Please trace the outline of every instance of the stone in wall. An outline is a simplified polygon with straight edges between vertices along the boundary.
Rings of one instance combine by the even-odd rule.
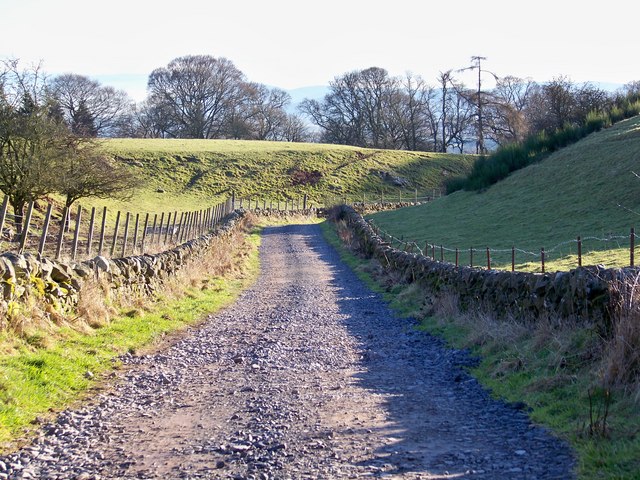
[[[76,304],[85,279],[97,277],[105,280],[112,290],[132,291],[151,293],[157,284],[180,268],[189,260],[205,254],[209,250],[213,237],[227,234],[237,227],[246,213],[240,210],[230,213],[212,232],[178,246],[168,251],[153,255],[144,255],[110,259],[101,256],[79,263],[67,264],[28,253],[22,255],[6,252],[0,255],[0,327],[11,302],[23,302],[31,295],[38,295],[46,301],[58,307],[65,308]]]

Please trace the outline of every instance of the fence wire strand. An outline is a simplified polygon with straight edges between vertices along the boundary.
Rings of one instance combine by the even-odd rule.
[[[633,231],[628,235],[609,235],[605,237],[590,236],[573,239],[561,242],[549,249],[544,248],[537,252],[527,250],[515,247],[507,249],[483,248],[475,248],[471,247],[464,249],[447,247],[443,245],[433,244],[425,241],[425,249],[423,250],[416,241],[411,240],[407,241],[402,238],[397,237],[375,224],[371,219],[365,220],[377,234],[383,238],[388,239],[391,243],[396,242],[406,250],[410,247],[417,250],[420,255],[430,257],[428,249],[432,254],[436,250],[442,252],[456,253],[469,252],[473,254],[478,253],[487,253],[491,254],[508,253],[519,253],[540,259],[543,250],[545,256],[551,254],[558,252],[564,247],[572,244],[576,244],[588,241],[594,241],[606,243],[615,241],[618,248],[624,248],[619,241],[628,241],[637,239],[638,235]]]

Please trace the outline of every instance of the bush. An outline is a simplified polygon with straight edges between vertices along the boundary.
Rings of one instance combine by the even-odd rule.
[[[568,146],[580,140],[589,134],[610,126],[614,123],[640,114],[640,99],[634,96],[631,96],[617,100],[615,105],[607,112],[597,111],[589,112],[581,123],[568,123],[557,129],[552,133],[542,131],[534,133],[521,142],[504,145],[490,155],[479,157],[474,164],[471,173],[466,177],[456,177],[446,182],[446,190],[448,194],[458,190],[477,191],[485,189],[503,179],[513,172],[541,160],[546,154]]]

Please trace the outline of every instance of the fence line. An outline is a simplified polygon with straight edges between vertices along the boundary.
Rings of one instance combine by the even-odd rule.
[[[575,239],[564,241],[549,249],[542,247],[539,252],[535,252],[518,248],[514,246],[509,249],[494,249],[487,247],[482,249],[471,247],[467,250],[469,254],[469,266],[474,267],[474,253],[486,253],[486,260],[481,266],[492,269],[493,254],[511,254],[511,271],[515,271],[517,253],[532,257],[532,261],[539,261],[543,274],[545,270],[545,264],[549,259],[549,254],[559,252],[561,248],[573,244],[577,246],[577,267],[583,266],[583,241],[596,241],[606,243],[615,241],[620,249],[623,240],[628,246],[629,256],[628,266],[635,267],[636,232],[632,226],[629,235],[611,235],[603,238],[594,236],[584,237],[579,236]],[[455,265],[459,267],[461,250],[458,246],[454,248],[446,247],[441,244],[433,244],[426,241],[423,249],[415,241],[397,237],[382,229],[371,220],[366,220],[381,238],[392,246],[396,243],[405,251],[416,252],[437,261],[437,250],[441,262],[445,261],[445,252],[455,254]]]
[[[325,196],[324,201],[324,206],[335,206],[340,204],[355,205],[389,204],[402,203],[410,203],[417,204],[430,202],[445,195],[445,191],[440,189],[432,189],[423,191],[419,193],[417,189],[413,189],[403,190],[399,188],[394,190],[381,190],[377,195],[367,194],[356,195],[352,194]]]
[[[96,255],[124,256],[128,254],[144,254],[195,238],[211,230],[229,213],[235,208],[233,199],[229,199],[207,208],[194,211],[165,211],[154,214],[153,226],[149,225],[150,214],[145,212],[144,225],[141,232],[141,213],[115,211],[115,224],[109,221],[109,214],[114,214],[104,206],[100,215],[95,206],[89,210],[79,206],[72,212],[65,208],[56,212],[53,204],[48,203],[45,209],[36,207],[36,202],[30,202],[27,207],[27,212],[18,224],[16,216],[8,213],[8,197],[5,197],[0,208],[0,251],[13,251],[20,254],[32,252],[41,256],[48,255],[58,260],[64,257],[74,261],[80,257],[87,258]],[[100,225],[99,232],[95,232],[97,225]],[[177,220],[180,212],[180,221]]]

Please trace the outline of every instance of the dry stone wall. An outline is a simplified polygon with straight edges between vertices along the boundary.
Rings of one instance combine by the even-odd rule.
[[[434,297],[452,293],[459,299],[461,308],[481,308],[499,318],[514,317],[528,319],[548,318],[552,321],[576,320],[580,322],[594,322],[609,332],[612,315],[616,315],[617,295],[620,285],[640,275],[640,268],[609,269],[599,266],[577,268],[568,272],[538,273],[512,272],[474,268],[436,261],[422,255],[402,251],[389,246],[353,208],[342,205],[338,217],[345,220],[352,232],[359,249],[365,256],[379,260],[382,265],[399,273],[405,281],[422,283]]]
[[[221,223],[210,233],[182,244],[170,250],[155,254],[147,254],[111,259],[100,256],[83,262],[67,264],[28,253],[21,255],[7,253],[0,254],[0,328],[4,317],[16,306],[27,301],[32,296],[43,299],[59,310],[64,310],[77,304],[80,291],[88,278],[99,278],[106,281],[113,290],[152,293],[162,280],[184,266],[188,262],[205,254],[210,250],[213,238],[226,235],[238,226],[245,215],[244,210],[236,210],[225,217]]]

